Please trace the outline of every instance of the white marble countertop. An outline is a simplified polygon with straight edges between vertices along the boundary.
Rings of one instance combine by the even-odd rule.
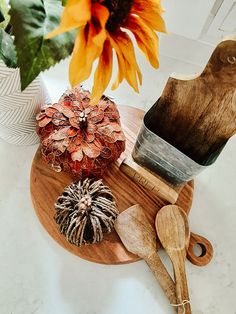
[[[116,266],[108,266],[96,264],[83,260],[71,254],[58,245],[47,233],[38,221],[32,206],[29,189],[29,178],[32,159],[38,146],[24,147],[18,147],[0,141],[0,148],[1,161],[0,166],[0,208],[1,212],[0,227],[0,314],[133,314],[165,314],[174,313],[145,262],[141,261],[133,264]],[[212,262],[208,266],[200,268],[188,263],[186,264],[193,312],[195,314],[236,314],[236,268],[235,264],[236,256],[235,244],[236,232],[236,169],[235,165],[236,149],[236,136],[227,145],[215,164],[196,178],[194,199],[190,217],[190,224],[193,231],[206,237],[212,242],[215,252]],[[121,87],[116,93],[112,94],[119,103],[128,104],[146,109],[150,106],[160,93],[170,72],[177,71],[181,67],[181,72],[189,73],[200,70],[198,66],[186,64],[181,64],[162,56],[162,66],[158,75],[147,66],[144,72],[144,86],[140,96],[135,95],[125,86]],[[66,61],[45,74],[46,84],[55,101],[67,86],[66,67]],[[165,263],[171,270],[170,264],[165,255],[161,253]]]

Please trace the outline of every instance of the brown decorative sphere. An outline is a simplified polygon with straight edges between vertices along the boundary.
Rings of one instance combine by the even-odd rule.
[[[110,233],[114,227],[114,223],[118,215],[118,211],[114,196],[113,196],[112,192],[108,186],[104,185],[101,179],[96,181],[87,178],[86,180],[73,183],[66,187],[62,194],[59,196],[55,205],[56,213],[54,218],[59,227],[59,231],[66,237],[67,241],[77,246],[80,246],[84,244],[91,244],[101,242],[105,233]]]
[[[41,111],[36,117],[37,125],[37,131],[42,143],[42,155],[44,160],[53,167],[54,171],[67,171],[72,173],[76,178],[81,179],[88,177],[101,177],[109,164],[117,160],[122,152],[125,150],[125,137],[120,124],[120,117],[115,103],[108,98],[103,96],[95,106],[90,105],[90,93],[78,87],[63,94],[58,103],[45,107]]]

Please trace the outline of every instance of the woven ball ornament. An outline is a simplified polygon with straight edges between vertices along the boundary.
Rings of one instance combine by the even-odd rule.
[[[118,159],[120,155],[125,149],[125,136],[121,129],[119,113],[115,104],[108,98],[103,96],[95,106],[90,105],[90,93],[79,87],[64,93],[58,103],[44,108],[41,111],[36,117],[37,125],[37,131],[42,143],[42,155],[44,160],[53,167],[54,171],[66,171],[70,172],[78,179],[83,179],[89,177],[101,177],[108,165]]]
[[[117,218],[118,214],[117,206],[113,195],[110,189],[100,180],[95,181],[87,178],[83,181],[79,181],[71,184],[65,188],[64,192],[59,196],[55,205],[56,213],[54,218],[59,227],[60,232],[66,237],[67,241],[77,246],[80,246],[84,244],[91,244],[101,242],[105,233],[110,233],[114,226],[115,219]]]

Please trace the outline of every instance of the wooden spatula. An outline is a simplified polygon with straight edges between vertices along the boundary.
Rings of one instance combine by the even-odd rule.
[[[189,245],[190,233],[186,214],[176,205],[167,205],[162,208],[158,213],[156,217],[156,228],[158,235],[163,247],[166,251],[170,258],[172,262],[174,270],[176,287],[176,292],[177,304],[179,304],[182,309],[181,313],[190,314],[191,312],[187,282],[185,268],[186,253],[186,249]]]
[[[164,90],[156,106],[153,116],[148,126],[153,132],[194,160],[202,165],[212,161],[217,153],[232,135],[233,136],[236,132],[236,35],[227,38],[218,45],[213,52],[203,72],[199,75],[190,76],[178,75],[174,74],[169,78]]]
[[[168,298],[171,304],[176,304],[175,285],[162,262],[157,254],[157,244],[156,233],[154,229],[150,224],[145,215],[140,205],[137,204],[129,208],[121,213],[118,217],[115,223],[115,228],[121,240],[127,249],[130,252],[139,256],[144,259],[154,274],[160,285],[164,291]]]

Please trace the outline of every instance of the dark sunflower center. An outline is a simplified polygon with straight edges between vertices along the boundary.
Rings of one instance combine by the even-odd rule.
[[[110,32],[114,32],[115,30],[123,25],[131,9],[133,2],[133,0],[106,0],[101,2],[108,9],[110,13],[110,15],[106,25],[107,30]]]

